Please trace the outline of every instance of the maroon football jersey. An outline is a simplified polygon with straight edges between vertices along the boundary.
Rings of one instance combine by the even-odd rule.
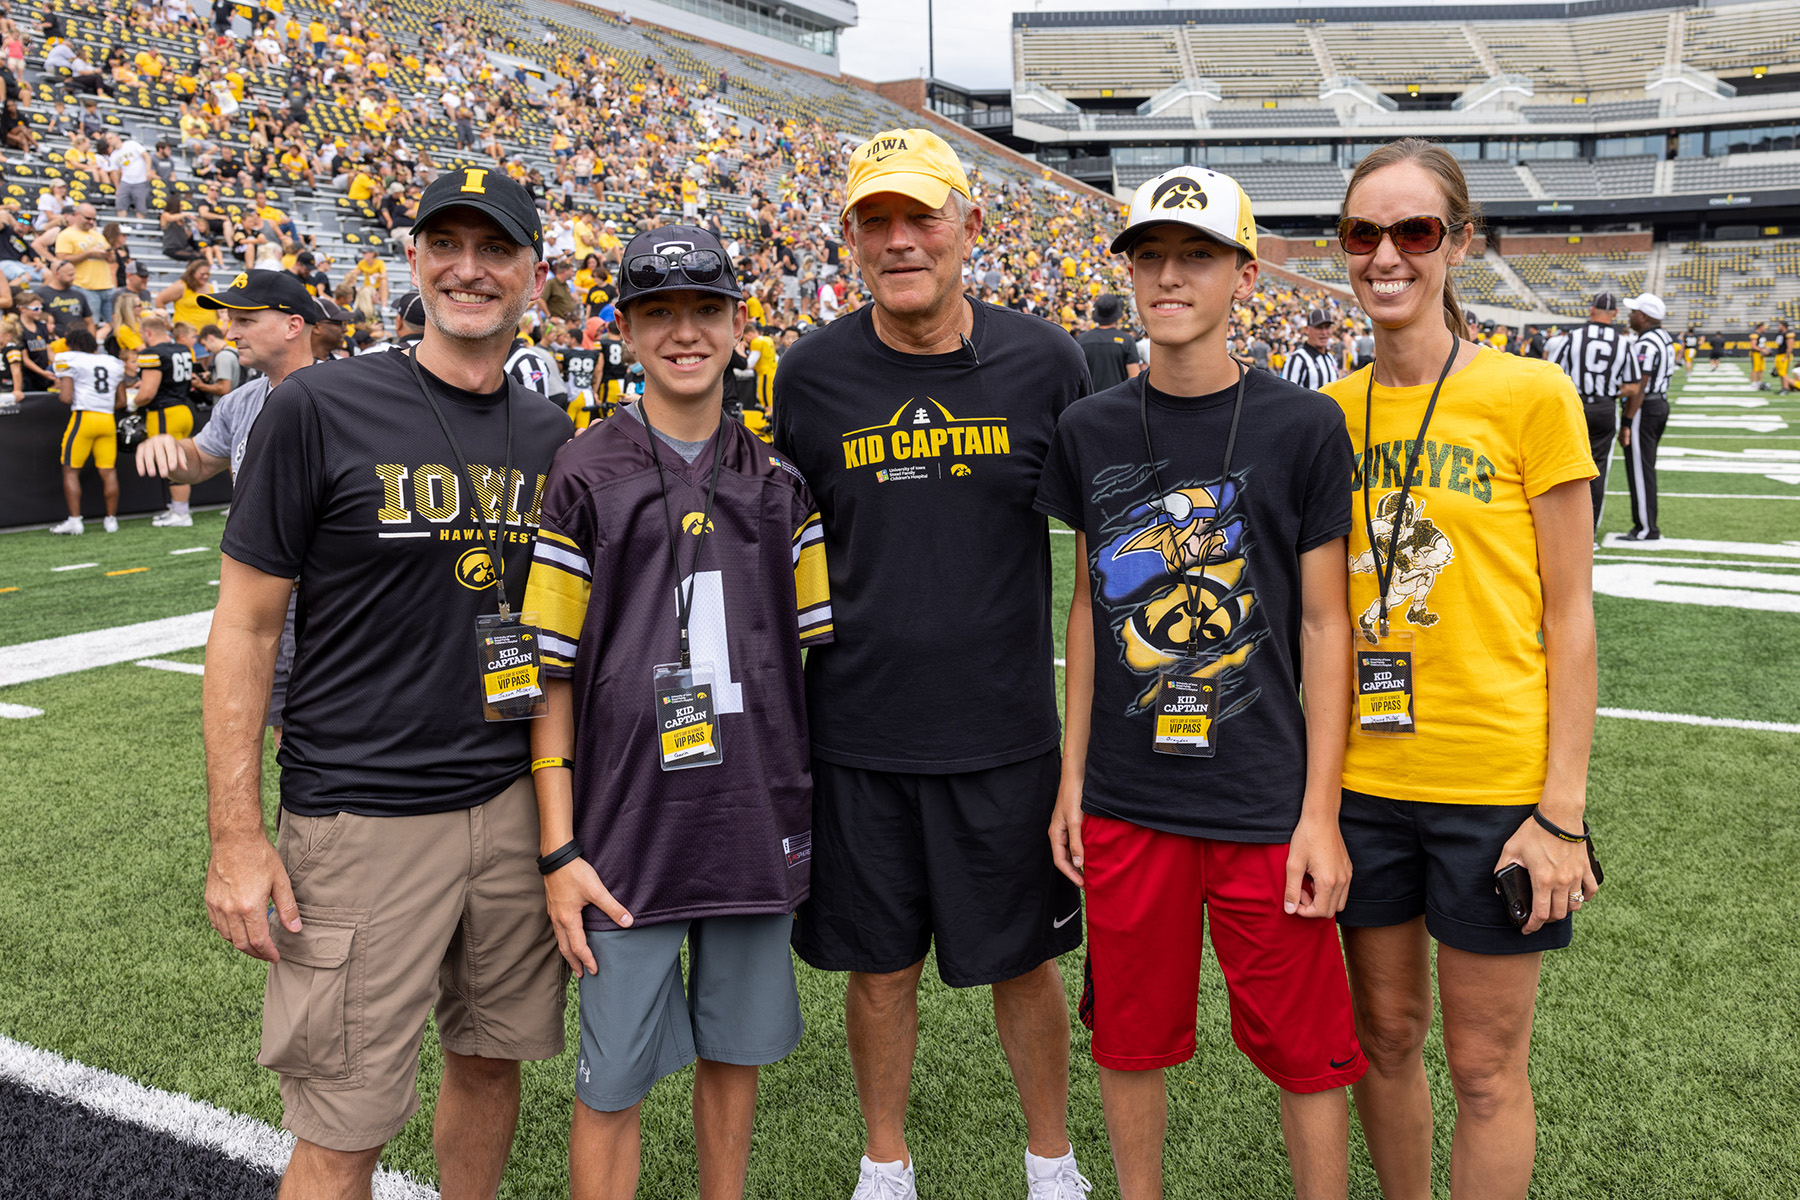
[[[716,437],[725,438],[711,518],[704,515],[715,452],[710,440],[690,465],[668,446],[658,444],[668,515],[648,429],[624,410],[560,449],[549,474],[525,605],[539,623],[545,674],[573,680],[575,837],[603,882],[641,925],[703,916],[792,912],[807,895],[810,874],[811,786],[801,648],[830,641],[833,629],[819,515],[799,471],[734,420],[724,420]],[[722,763],[675,772],[662,770],[653,669],[679,661],[678,582],[669,552],[672,522],[685,586],[697,539],[690,632],[694,666],[710,665]],[[615,928],[597,908],[584,915],[588,929]]]

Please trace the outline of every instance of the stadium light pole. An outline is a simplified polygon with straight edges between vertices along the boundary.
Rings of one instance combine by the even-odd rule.
[[[935,72],[935,45],[934,0],[927,0],[928,60],[927,91],[927,107],[933,108]]]

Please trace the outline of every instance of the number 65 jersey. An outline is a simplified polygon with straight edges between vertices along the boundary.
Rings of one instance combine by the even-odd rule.
[[[639,925],[709,916],[792,913],[808,895],[811,851],[811,787],[801,648],[832,641],[833,629],[819,513],[802,475],[735,420],[724,419],[714,437],[725,439],[710,515],[706,502],[716,449],[710,438],[690,462],[664,439],[655,443],[636,410],[623,410],[558,451],[546,487],[524,608],[539,625],[544,674],[572,680],[574,715],[574,831],[584,856]],[[680,595],[692,587],[690,630],[693,668],[709,674],[722,762],[692,770],[662,770],[654,668],[680,661],[677,568],[671,563],[671,539],[679,562]],[[584,918],[590,931],[616,927],[592,906]]]

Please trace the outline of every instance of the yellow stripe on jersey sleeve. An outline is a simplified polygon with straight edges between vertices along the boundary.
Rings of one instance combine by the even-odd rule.
[[[523,610],[535,614],[541,633],[541,650],[544,664],[553,667],[572,668],[591,593],[589,580],[538,558],[533,562],[528,579]]]
[[[812,645],[831,641],[833,632],[827,564],[819,514],[813,512],[802,524],[795,536],[794,573],[799,634],[802,645]]]
[[[571,539],[546,527],[539,527],[538,537],[547,540],[571,550],[581,553],[581,547]]]
[[[162,360],[157,354],[145,352],[139,355],[137,361],[138,369],[160,369],[162,365]]]

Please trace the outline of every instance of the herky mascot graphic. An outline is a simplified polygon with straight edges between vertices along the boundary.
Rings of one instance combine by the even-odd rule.
[[[1183,486],[1104,521],[1089,565],[1099,585],[1095,596],[1117,632],[1124,664],[1144,682],[1125,716],[1147,711],[1155,699],[1159,674],[1189,658],[1198,621],[1200,662],[1191,674],[1219,684],[1221,721],[1252,705],[1260,689],[1234,698],[1229,685],[1269,631],[1258,622],[1253,630],[1249,618],[1259,602],[1246,577],[1246,534],[1244,518],[1235,514],[1244,475],[1236,472],[1236,479]],[[1101,471],[1095,481],[1096,498],[1103,504],[1109,496],[1140,494],[1150,472],[1146,467],[1117,467]]]
[[[1409,493],[1404,498],[1404,511],[1400,491],[1392,491],[1381,497],[1371,520],[1372,547],[1350,560],[1349,568],[1352,573],[1374,573],[1378,553],[1391,572],[1386,603],[1390,613],[1404,611],[1407,621],[1422,627],[1434,626],[1441,618],[1426,607],[1426,600],[1441,571],[1455,558],[1453,545],[1431,520],[1423,517],[1424,500]],[[1358,617],[1358,628],[1373,643],[1381,605],[1378,598]],[[1386,552],[1391,538],[1395,547],[1393,564],[1386,564]]]

